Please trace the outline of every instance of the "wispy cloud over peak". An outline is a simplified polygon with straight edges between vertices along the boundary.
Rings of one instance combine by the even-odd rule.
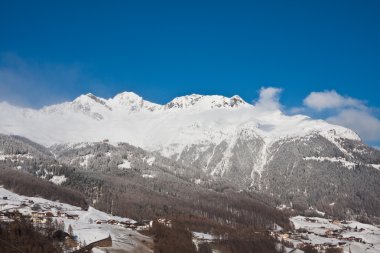
[[[327,118],[327,121],[335,124],[342,125],[349,128],[354,130],[365,140],[369,142],[375,142],[380,140],[380,120],[373,115],[367,110],[363,111],[364,110],[352,109],[346,109],[341,111],[336,115]]]
[[[342,95],[334,90],[327,90],[319,92],[311,92],[303,101],[304,107],[293,108],[289,111],[292,113],[304,113],[318,117],[325,118],[328,122],[350,128],[360,135],[367,143],[376,142],[376,143],[380,141],[380,121],[377,115],[377,109],[367,106],[365,101]]]
[[[303,101],[304,105],[310,108],[319,111],[330,109],[353,108],[364,109],[366,104],[362,101],[350,97],[346,97],[339,94],[334,90],[318,92],[311,92]]]
[[[279,101],[282,90],[281,88],[271,87],[262,87],[260,90],[259,94],[259,98],[257,102],[253,104],[255,105],[255,106],[258,110],[267,111],[274,111],[279,110],[281,109],[281,105]]]

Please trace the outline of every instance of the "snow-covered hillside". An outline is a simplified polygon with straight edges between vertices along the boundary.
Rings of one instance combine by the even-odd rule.
[[[22,214],[33,217],[33,213],[40,215],[37,219],[42,215],[46,213],[51,213],[54,219],[60,224],[64,224],[66,232],[71,225],[73,236],[76,237],[78,242],[89,244],[93,242],[101,240],[111,236],[113,246],[107,249],[118,250],[121,252],[128,252],[138,246],[142,247],[149,252],[151,251],[141,243],[141,240],[152,241],[149,237],[144,236],[133,230],[128,229],[123,226],[116,225],[118,222],[131,223],[136,223],[134,220],[111,215],[103,212],[91,207],[86,211],[78,207],[67,204],[49,200],[38,197],[29,197],[20,195],[12,192],[0,186],[0,212],[13,212],[16,210]],[[44,219],[41,218],[37,223],[44,223]],[[97,252],[102,252],[106,249],[97,249]],[[109,225],[108,221],[116,221]]]
[[[290,235],[284,233],[281,237],[293,243],[295,247],[299,246],[301,244],[308,244],[308,243],[321,248],[331,246],[340,246],[344,251],[346,253],[352,252],[359,253],[371,253],[380,252],[380,228],[376,226],[365,224],[355,221],[347,221],[331,220],[315,217],[296,216],[291,218],[291,221],[298,232]]]

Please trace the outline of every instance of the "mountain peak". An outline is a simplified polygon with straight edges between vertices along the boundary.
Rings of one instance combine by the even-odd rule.
[[[81,95],[75,99],[74,100],[73,102],[76,103],[92,103],[94,102],[99,103],[104,105],[105,103],[104,99],[98,97],[91,93],[86,93],[88,94]]]
[[[203,109],[224,108],[237,108],[243,106],[250,105],[245,102],[242,98],[236,95],[230,98],[218,95],[206,95],[192,94],[190,95],[178,97],[174,99],[165,105],[165,109],[181,109],[192,108]]]
[[[133,92],[124,91],[124,92],[119,93],[114,96],[114,99],[118,99],[123,100],[130,99],[128,100],[134,99],[139,100],[143,98],[141,97],[135,93]]]
[[[110,107],[115,108],[123,109],[127,109],[130,111],[140,111],[141,109],[145,109],[149,111],[153,111],[160,107],[160,105],[152,103],[148,101],[146,101],[141,97],[135,93],[133,92],[129,92],[125,91],[116,95],[112,98],[107,101],[107,103]]]
[[[231,107],[238,107],[240,105],[247,104],[240,96],[236,95],[232,96],[230,99],[230,103]]]
[[[124,108],[128,107],[130,110],[135,111],[141,108],[143,104],[143,100],[142,97],[141,97],[136,94],[132,92],[123,92],[116,95],[112,98],[108,100],[108,103],[113,107],[124,107]]]

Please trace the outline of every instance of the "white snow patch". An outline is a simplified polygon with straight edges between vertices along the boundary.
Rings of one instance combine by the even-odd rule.
[[[92,154],[88,154],[86,155],[81,157],[80,160],[81,158],[80,166],[85,167],[85,168],[88,167],[89,159],[93,158],[95,156]]]
[[[142,177],[145,178],[154,178],[157,176],[150,174],[142,174]]]
[[[349,169],[353,169],[357,164],[346,160],[345,158],[339,157],[304,157],[303,160],[310,161],[308,160],[318,161],[322,162],[327,161],[334,163],[340,163],[345,167]]]
[[[205,240],[210,241],[216,239],[213,235],[206,233],[196,232],[192,232],[194,238],[202,240]]]
[[[1,154],[0,157],[0,161],[4,161],[8,159],[11,159],[12,163],[13,162],[19,161],[21,158],[28,159],[33,159],[33,156],[29,154],[19,154],[15,155],[13,154],[9,155],[5,154]]]
[[[118,165],[118,168],[121,169],[129,169],[131,168],[131,164],[127,159],[123,159],[123,163]]]
[[[155,157],[151,157],[147,159],[146,162],[148,165],[152,166],[155,161],[156,158]]]
[[[68,180],[67,179],[65,176],[65,175],[60,175],[62,176],[53,176],[49,181],[57,185],[60,185]]]

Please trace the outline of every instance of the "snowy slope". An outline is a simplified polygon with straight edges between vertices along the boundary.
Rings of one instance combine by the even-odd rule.
[[[351,252],[362,253],[366,252],[371,253],[380,252],[380,228],[376,226],[365,224],[355,221],[348,221],[344,224],[339,222],[334,224],[329,220],[316,217],[312,217],[313,222],[307,220],[307,217],[301,216],[297,216],[290,219],[296,229],[304,229],[310,233],[300,233],[309,239],[290,239],[295,246],[302,242],[308,242],[314,245],[328,243],[336,245],[340,242],[344,242],[343,251],[349,253],[351,247]],[[326,231],[330,231],[332,230],[338,231],[341,236],[331,237],[326,237],[325,235]],[[362,239],[362,242],[348,241],[349,236]]]
[[[41,208],[40,212],[50,212],[56,216],[57,212],[70,214],[71,215],[78,215],[79,220],[69,219],[66,217],[53,217],[60,223],[65,223],[65,230],[67,231],[70,224],[73,230],[73,235],[77,237],[77,242],[84,242],[88,244],[111,236],[113,243],[111,250],[118,250],[121,252],[126,252],[122,250],[130,250],[128,252],[141,245],[145,248],[147,247],[141,244],[141,240],[152,241],[149,237],[141,235],[137,231],[133,231],[122,226],[108,224],[104,222],[98,225],[95,221],[99,220],[103,221],[114,220],[120,222],[125,222],[136,223],[132,219],[115,216],[108,214],[91,207],[87,210],[84,210],[78,207],[67,204],[49,200],[38,197],[29,197],[20,195],[12,192],[0,186],[0,211],[12,211],[16,210],[25,215],[31,215],[33,211],[31,206],[39,205]],[[99,248],[97,252],[103,252]],[[7,199],[3,199],[3,197],[7,197]]]

